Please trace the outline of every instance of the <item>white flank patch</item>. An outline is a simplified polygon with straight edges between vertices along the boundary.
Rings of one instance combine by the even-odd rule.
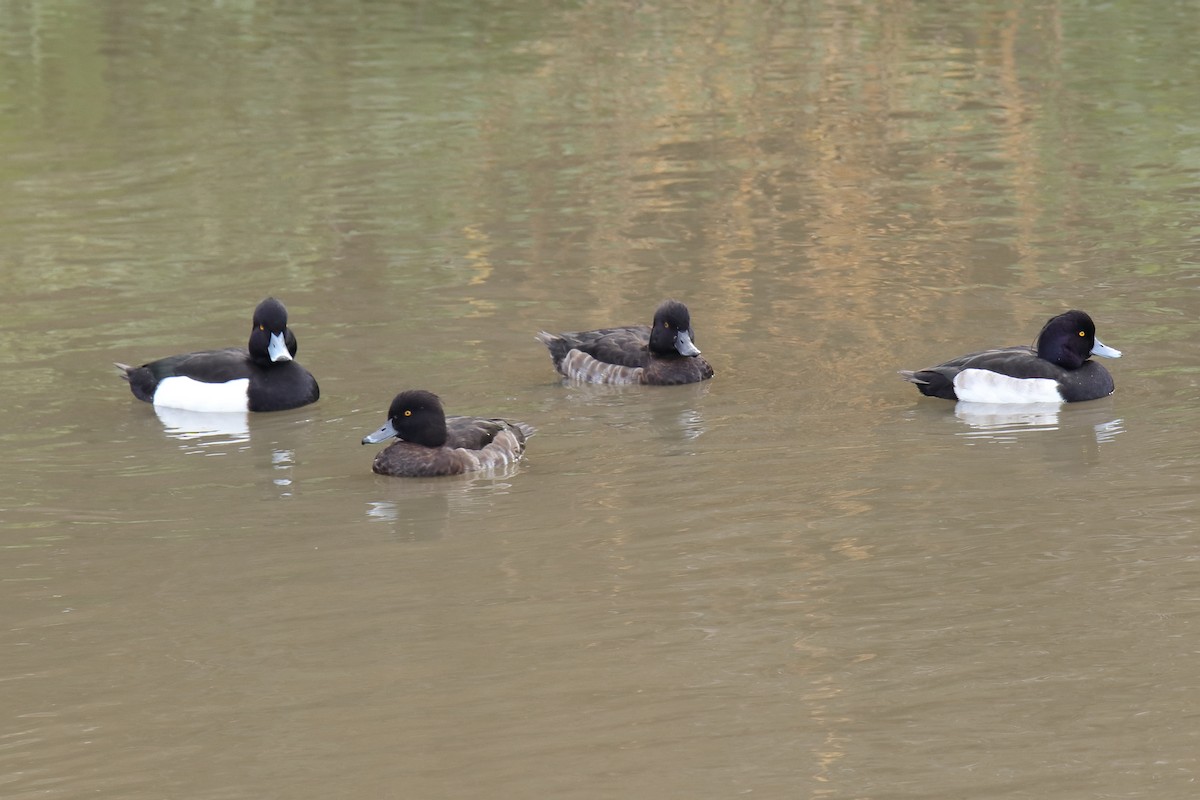
[[[248,378],[237,379],[222,383],[207,383],[181,376],[174,376],[159,382],[154,397],[154,405],[200,412],[248,412]]]
[[[1062,397],[1058,390],[1056,381],[1048,378],[1015,378],[982,369],[964,369],[955,376],[954,382],[955,392],[959,400],[970,402],[1003,404],[1016,403],[1062,403]]]

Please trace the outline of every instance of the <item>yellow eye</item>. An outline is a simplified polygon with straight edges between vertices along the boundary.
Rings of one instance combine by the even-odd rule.
[[[1085,337],[1086,336],[1086,332],[1084,331],[1079,331],[1078,335],[1081,337]]]
[[[408,417],[412,415],[412,411],[406,409],[404,412],[404,416]]]
[[[260,331],[265,331],[265,326],[261,325],[258,326]]]

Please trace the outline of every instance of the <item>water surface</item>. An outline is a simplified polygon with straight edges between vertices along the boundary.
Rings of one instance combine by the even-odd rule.
[[[0,793],[9,798],[646,797],[1193,797],[1196,785],[1200,592],[1195,501],[1200,133],[1193,110],[1200,22],[1191,3],[649,4],[386,4],[342,1],[299,10],[252,2],[95,4],[54,0],[11,4],[0,22],[0,359],[8,395],[0,431],[0,685]],[[253,305],[271,293],[287,302],[302,361],[321,381],[321,401],[293,412],[197,421],[134,401],[110,364],[244,342]],[[984,346],[1029,343],[1046,318],[1070,306],[1091,311],[1103,341],[1123,350],[1112,398],[1059,408],[984,409],[922,398],[894,374]],[[508,416],[537,426],[526,461],[502,474],[410,482],[373,476],[362,439],[402,387],[436,390],[450,412]],[[678,388],[563,386],[533,333],[645,322],[665,296],[687,301],[714,381]]]

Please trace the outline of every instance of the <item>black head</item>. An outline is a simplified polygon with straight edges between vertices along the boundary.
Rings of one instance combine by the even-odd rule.
[[[666,300],[656,310],[651,330],[649,349],[656,356],[685,356],[690,357],[699,355],[701,351],[694,346],[689,312],[685,304],[672,300]]]
[[[1036,349],[1039,357],[1068,370],[1078,369],[1093,355],[1112,358],[1119,357],[1121,352],[1102,344],[1096,337],[1094,322],[1087,313],[1077,310],[1070,310],[1047,321],[1037,338]]]
[[[430,447],[440,447],[446,444],[448,434],[444,412],[440,399],[432,393],[424,390],[407,390],[397,395],[392,402],[388,412],[388,421],[383,427],[362,439],[363,444],[375,443],[394,436],[404,441]]]
[[[269,297],[261,302],[255,309],[248,349],[252,360],[265,363],[289,361],[294,358],[298,349],[296,338],[287,326],[287,312],[285,306],[277,299]]]

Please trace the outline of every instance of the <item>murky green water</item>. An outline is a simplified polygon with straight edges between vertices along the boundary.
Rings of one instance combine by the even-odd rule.
[[[1200,17],[1193,3],[456,4],[195,2],[49,2],[6,3],[0,14],[0,353],[6,395],[0,429],[0,794],[7,798],[652,797],[1193,797],[1196,783],[1200,573],[1196,500],[1200,305],[1200,130],[1194,109]],[[323,398],[305,409],[197,425],[134,401],[110,364],[244,342],[253,305],[270,293],[282,298]],[[1029,343],[1046,317],[1071,306],[1091,311],[1104,341],[1123,350],[1111,399],[1003,414],[921,398],[894,373],[989,345]],[[379,426],[393,393],[409,386],[436,390],[451,412],[509,416],[538,426],[523,464],[499,476],[410,482],[373,476],[361,435]],[[664,296],[685,299],[716,380],[672,389],[561,386],[533,333],[643,322]]]

